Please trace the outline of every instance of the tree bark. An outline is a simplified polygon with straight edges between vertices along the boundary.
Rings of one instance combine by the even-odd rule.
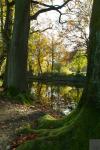
[[[12,87],[17,89],[21,91],[26,91],[27,89],[26,75],[27,69],[27,59],[28,51],[27,53],[28,45],[28,39],[30,24],[30,19],[29,21],[30,13],[30,0],[16,0],[15,3],[15,15],[14,26],[12,38],[11,43],[11,47],[9,52],[8,61],[7,81],[7,86],[8,88]]]
[[[4,51],[4,55],[5,55],[7,59],[6,58],[6,63],[4,77],[3,87],[6,89],[7,87],[7,72],[8,68],[7,70],[8,66],[8,57],[11,43],[12,31],[13,24],[12,26],[13,22],[13,10],[14,12],[13,7],[12,5],[11,7],[8,0],[5,0],[6,8],[6,16],[5,23],[3,31],[3,39],[5,47]],[[5,57],[4,58],[5,60]]]
[[[80,105],[82,106],[85,102],[89,104],[89,105],[93,105],[95,108],[95,106],[100,108],[100,0],[94,0],[93,6],[91,19],[90,26],[90,30],[89,43],[88,60],[87,75],[87,79],[86,86],[83,92],[83,94],[81,100],[79,104],[80,107]]]

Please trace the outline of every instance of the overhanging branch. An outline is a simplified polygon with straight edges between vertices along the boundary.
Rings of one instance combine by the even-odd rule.
[[[54,10],[57,11],[60,9],[61,9],[65,6],[67,5],[65,4],[69,4],[67,3],[73,0],[68,0],[66,1],[61,5],[56,6],[58,5],[48,5],[40,2],[34,1],[31,2],[35,5],[35,4],[38,5],[36,4],[47,7],[47,8],[40,9],[40,10],[36,12],[33,16],[30,16],[30,20],[36,20],[39,14],[43,14],[42,13]]]

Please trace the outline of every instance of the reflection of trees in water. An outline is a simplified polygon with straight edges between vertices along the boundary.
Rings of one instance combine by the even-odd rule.
[[[42,88],[42,84],[37,83],[36,89],[36,93],[38,102],[42,100],[41,99],[42,93],[41,95]]]
[[[65,86],[61,87],[63,86],[59,86],[47,85],[38,83],[34,83],[33,87],[34,91],[35,96],[36,94],[36,100],[37,98],[38,102],[43,103],[41,104],[46,105],[53,109],[57,109],[55,110],[60,111],[62,109],[68,108],[67,107],[67,106],[72,104],[74,104],[72,103],[77,104],[81,95],[82,91],[83,90],[78,88]]]

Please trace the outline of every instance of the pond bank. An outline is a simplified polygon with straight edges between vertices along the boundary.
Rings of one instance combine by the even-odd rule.
[[[33,81],[36,82],[49,84],[58,85],[66,85],[75,86],[84,87],[86,81],[86,77],[82,75],[67,75],[53,74],[40,74],[38,75],[34,75],[28,76],[28,79],[29,83]]]

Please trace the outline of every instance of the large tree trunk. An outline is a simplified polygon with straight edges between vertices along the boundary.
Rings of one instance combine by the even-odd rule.
[[[91,104],[93,104],[93,106],[100,107],[100,0],[94,0],[94,2],[93,6],[91,19],[90,26],[90,30],[89,43],[88,60],[87,77],[86,87],[85,88],[80,102],[81,106],[86,102],[90,105]]]
[[[12,37],[11,46],[11,47],[8,58],[8,69],[7,80],[7,84],[8,88],[12,87],[17,89],[21,91],[26,91],[27,87],[26,79],[27,63],[27,53],[28,43],[28,39],[30,24],[29,18],[30,6],[30,0],[16,0],[15,3],[15,17],[13,33]]]

